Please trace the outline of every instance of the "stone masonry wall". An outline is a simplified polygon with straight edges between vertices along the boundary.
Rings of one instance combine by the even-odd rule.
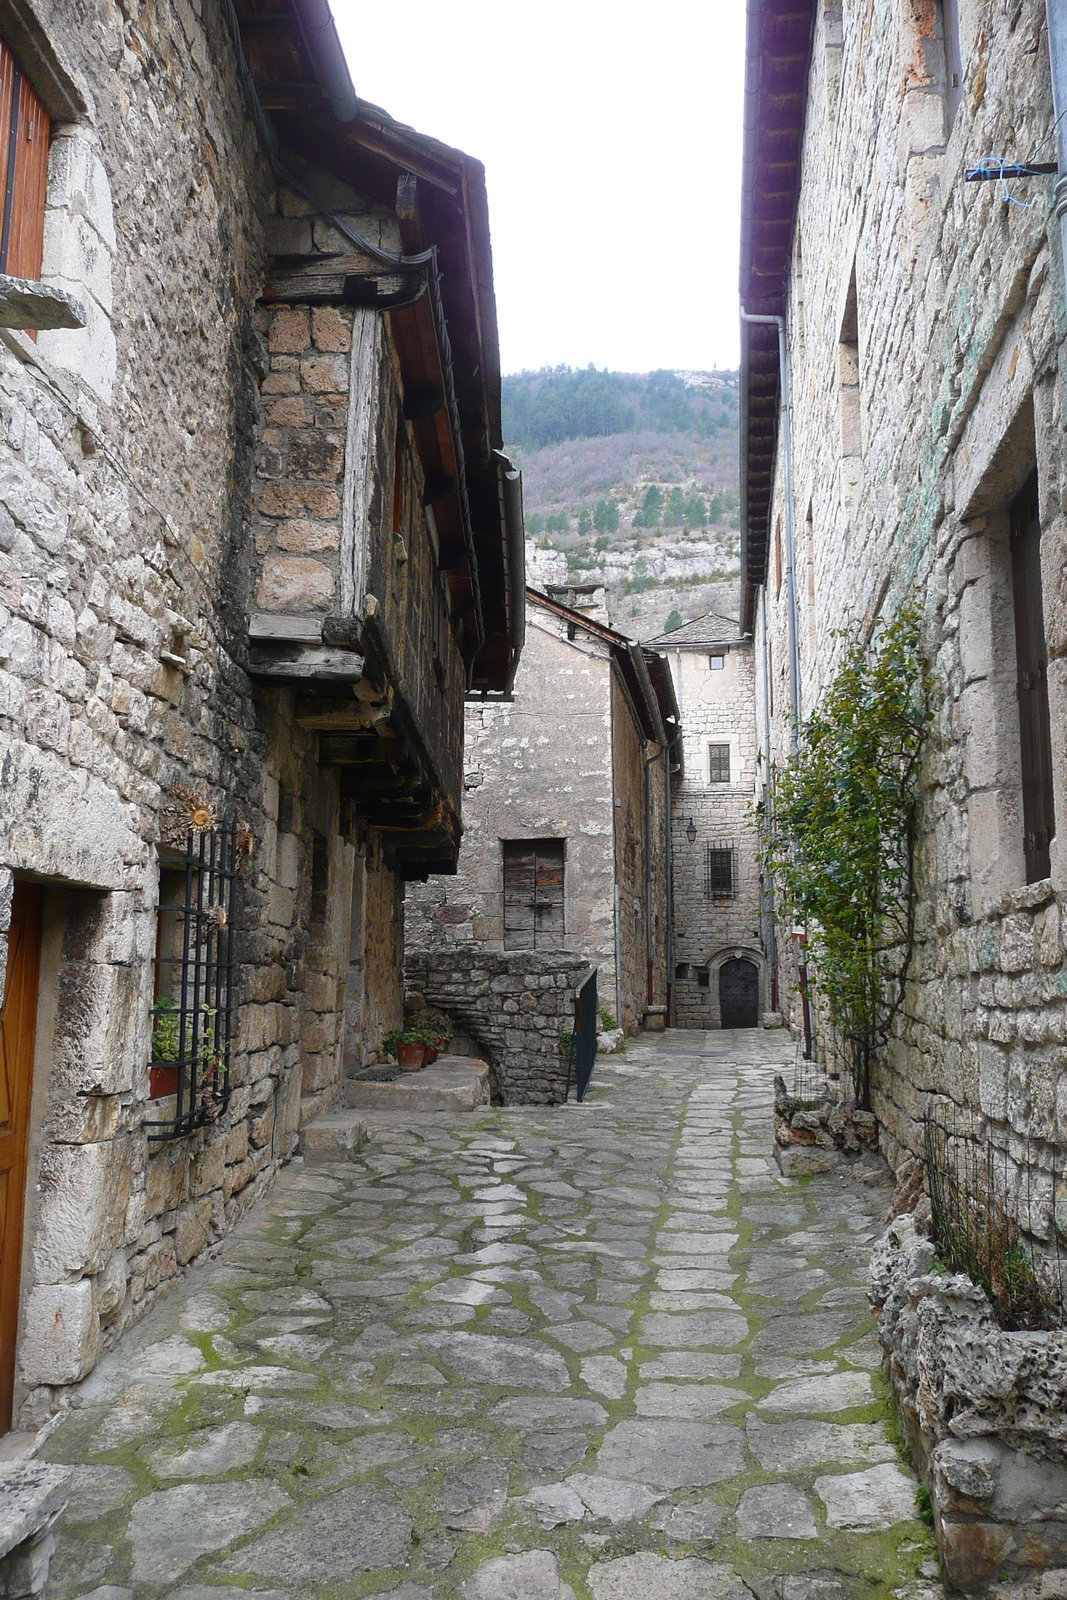
[[[756,832],[752,810],[756,776],[753,655],[750,641],[665,650],[675,677],[682,714],[684,775],[674,794],[672,846],[674,866],[673,1024],[680,1027],[713,1028],[720,1026],[718,972],[723,961],[739,955],[754,962],[760,973],[760,1010],[769,1009],[763,951],[759,935],[759,887]],[[705,867],[708,845],[722,840],[733,846],[738,892],[731,900],[710,900],[705,891]],[[730,783],[711,784],[708,748],[711,743],[730,743]],[[711,652],[725,656],[723,669],[709,669]],[[691,842],[686,833],[691,820],[697,837]]]
[[[567,1076],[567,1058],[559,1050],[559,1034],[573,1027],[575,987],[590,965],[577,954],[491,951],[469,946],[440,952],[410,951],[404,968],[407,995],[421,995],[427,1003],[448,1012],[474,1042],[485,1050],[491,1069],[491,1087],[494,1100],[506,1104],[559,1104],[563,1099]]]
[[[16,1414],[35,1426],[182,1269],[230,1228],[293,1149],[300,1118],[337,1100],[353,867],[359,849],[335,777],[318,768],[314,738],[298,725],[291,692],[255,689],[245,673],[254,465],[272,353],[257,331],[255,304],[278,202],[245,102],[219,8],[190,5],[62,8],[61,37],[52,41],[81,89],[80,119],[54,123],[44,273],[93,303],[84,333],[0,334],[0,935],[6,933],[13,876],[26,874],[44,887],[44,928],[30,1143]],[[238,886],[231,1104],[220,1120],[187,1139],[149,1146],[148,1073],[162,814],[184,791],[224,818],[239,811],[252,835],[252,853]],[[347,322],[318,316],[308,324],[313,359],[331,363]],[[297,517],[278,517],[279,539],[317,539]],[[300,509],[324,527],[332,507],[318,502]]]
[[[988,1297],[964,1275],[938,1271],[933,1244],[919,1234],[909,1214],[893,1221],[872,1255],[870,1296],[911,1457],[928,1488],[943,1574],[953,1588],[969,1590],[997,1576],[1067,1565],[1067,1441],[1064,1421],[1067,1332],[1007,1332],[997,1325]]]
[[[1067,608],[1065,604],[1064,277],[1050,188],[1030,183],[1020,205],[1006,204],[998,185],[964,185],[963,168],[977,153],[1047,149],[1053,119],[1043,5],[967,0],[959,6],[963,82],[959,108],[950,126],[940,6],[910,1],[844,9],[818,7],[789,302],[802,715],[814,705],[839,656],[841,624],[867,632],[912,592],[923,604],[925,645],[935,678],[934,719],[925,754],[917,859],[916,947],[901,1025],[873,1086],[889,1158],[921,1150],[923,1109],[937,1093],[987,1115],[995,1140],[1018,1154],[1022,1134],[1043,1143],[1042,1165],[1067,1138],[1067,979],[1060,931],[1067,856],[1056,839],[1048,882],[1024,884],[1008,508],[1035,464],[1038,471],[1054,780],[1061,839],[1067,812]],[[775,752],[788,750],[786,591],[781,568],[782,480],[778,473],[765,607],[769,625]],[[845,342],[853,269],[859,346]],[[1041,1205],[1027,1219],[1039,1237],[1053,1225]]]
[[[502,839],[564,838],[564,948],[599,964],[604,992],[614,989],[611,721],[609,706],[610,659],[586,635],[569,642],[556,614],[529,605],[526,641],[510,703],[467,703],[464,786],[464,832],[457,875],[408,886],[406,900],[408,945],[422,949],[447,949],[470,942],[496,951],[504,948]]]

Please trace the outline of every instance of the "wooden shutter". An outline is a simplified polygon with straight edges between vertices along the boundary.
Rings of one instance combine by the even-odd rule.
[[[562,840],[503,842],[504,910],[504,944],[507,949],[551,950],[564,948],[564,844]]]
[[[1016,646],[1026,879],[1029,884],[1050,875],[1050,843],[1055,830],[1050,722],[1041,574],[1038,480],[1035,470],[1011,508],[1011,546]]]
[[[0,40],[0,170],[4,184],[3,216],[0,231],[0,271],[12,276],[34,279],[40,276],[50,127],[49,116],[4,43]]]

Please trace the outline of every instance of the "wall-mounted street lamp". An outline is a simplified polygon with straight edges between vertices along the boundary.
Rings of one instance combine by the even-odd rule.
[[[696,840],[697,832],[693,819],[690,818],[686,831],[686,836],[691,845]]]

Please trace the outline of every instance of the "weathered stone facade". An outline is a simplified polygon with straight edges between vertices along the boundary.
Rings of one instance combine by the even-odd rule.
[[[632,1033],[649,1011],[662,1017],[667,988],[666,775],[656,722],[675,741],[671,692],[643,681],[634,661],[635,647],[596,618],[527,591],[527,639],[510,700],[470,699],[466,709],[464,835],[456,876],[409,888],[405,908],[407,944],[410,951],[449,951],[467,944],[489,952],[505,950],[502,841],[550,839],[564,842],[562,948],[598,967],[599,1004],[614,1015],[621,995],[621,1024]],[[616,948],[616,885],[619,940]]]
[[[817,6],[809,79],[797,89],[798,190],[791,244],[778,279],[762,244],[758,193],[744,286],[750,312],[785,312],[791,370],[793,509],[800,713],[808,714],[835,670],[842,625],[866,638],[913,593],[923,606],[925,647],[934,672],[934,718],[924,757],[918,844],[916,945],[900,1030],[877,1074],[872,1097],[890,1159],[921,1150],[923,1109],[938,1095],[982,1112],[1002,1145],[1030,1135],[1045,1166],[1064,1142],[1065,973],[1060,925],[1066,883],[1063,844],[1053,839],[1051,877],[1026,883],[1008,509],[1036,466],[1039,490],[1042,570],[1056,814],[1067,818],[1067,634],[1064,629],[1063,264],[1048,179],[1020,180],[1012,204],[998,183],[966,184],[963,171],[979,153],[1049,154],[1053,115],[1044,7],[1035,0],[1007,6],[976,0],[958,7],[962,84],[951,84],[941,6],[927,0],[872,7]],[[752,512],[762,492],[754,454],[748,460],[746,625],[768,635],[769,682],[758,685],[757,727],[770,720],[772,760],[789,751],[788,547],[780,438],[768,511]],[[778,371],[774,328],[747,331],[749,390]],[[784,1002],[799,1019],[797,988],[783,966]],[[1052,1223],[1030,1212],[1039,1234]]]
[[[339,1101],[343,1055],[372,1054],[401,1009],[402,882],[454,859],[460,799],[463,682],[469,670],[499,685],[507,668],[478,664],[478,639],[498,641],[508,575],[487,565],[477,615],[467,591],[478,547],[500,564],[501,513],[482,514],[499,479],[497,367],[488,245],[474,163],[405,131],[431,163],[457,162],[473,182],[469,278],[482,282],[481,321],[461,284],[447,308],[455,338],[484,374],[457,401],[482,418],[484,451],[467,459],[474,542],[461,558],[435,539],[426,511],[426,422],[402,418],[412,380],[403,315],[352,304],[355,290],[279,299],[277,263],[338,248],[333,209],[389,248],[405,243],[401,213],[355,186],[365,167],[350,123],[343,182],[295,161],[303,186],[320,184],[318,206],[275,179],[259,132],[242,44],[216,6],[191,4],[20,13],[13,39],[53,118],[42,275],[83,303],[84,331],[0,334],[0,974],[15,883],[39,897],[41,932],[29,1095],[15,1414],[35,1423],[170,1283],[242,1214],[294,1148],[300,1123]],[[162,879],[179,835],[233,818],[243,832],[235,899],[229,1094],[191,1134],[149,1143],[146,1128],[169,1104],[149,1095]],[[384,830],[380,802],[383,744],[402,770]],[[374,345],[369,368],[352,359],[354,327]],[[377,154],[373,182],[406,173]],[[346,589],[355,562],[363,577],[358,597]],[[279,628],[249,626],[256,615],[283,619]],[[391,135],[376,113],[376,146]]]
[[[1005,1569],[1062,1568],[1067,1561],[1067,1452],[1064,1435],[1064,1358],[1067,1335],[1063,1332],[1006,1332],[998,1326],[988,1297],[964,1275],[938,1272],[934,1246],[917,1230],[910,1214],[895,1219],[872,1255],[870,1294],[909,1450],[929,1492],[942,1567],[952,1587],[969,1590]]]
[[[758,1012],[771,1009],[760,923],[760,890],[754,805],[757,773],[752,642],[742,636],[736,620],[710,613],[653,642],[671,664],[678,697],[684,745],[684,770],[674,782],[672,837],[674,911],[672,1024],[686,1028],[720,1027],[720,970],[726,961],[750,962],[758,973]],[[708,851],[730,851],[730,884],[723,894],[709,880]],[[718,749],[720,766],[712,775],[710,748]],[[723,746],[728,747],[728,775],[721,768]]]
[[[506,1104],[558,1104],[564,1099],[568,1076],[568,1055],[561,1047],[561,1037],[573,1029],[575,993],[589,972],[589,963],[578,954],[494,951],[468,944],[436,951],[412,950],[406,959],[405,974],[408,994],[420,996],[427,1004],[447,1011],[490,1065],[490,1089],[495,1102]]]

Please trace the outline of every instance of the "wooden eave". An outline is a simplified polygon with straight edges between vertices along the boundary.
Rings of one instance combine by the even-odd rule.
[[[742,306],[750,313],[785,315],[794,223],[798,196],[814,21],[814,0],[748,0],[742,194],[740,293]],[[758,589],[766,581],[779,417],[779,358],[776,326],[742,324],[740,399],[740,442],[742,630],[751,633]]]
[[[421,239],[416,248],[437,247],[465,466],[473,548],[486,639],[471,669],[475,687],[497,693],[505,688],[514,655],[509,627],[509,566],[507,533],[493,452],[502,446],[499,348],[484,167],[470,156],[393,121],[383,110],[361,102],[352,121],[338,122],[315,70],[295,0],[234,0],[244,51],[261,105],[269,112],[283,160],[292,153],[390,209],[396,209],[398,181],[410,172],[419,183]],[[387,313],[400,356],[404,386],[441,385],[431,311],[425,296],[416,306]],[[453,495],[433,504],[433,515],[442,541],[456,616],[470,635],[473,583],[462,545],[458,503]],[[425,475],[434,493],[455,476],[455,458],[444,412],[413,424]],[[416,242],[405,239],[404,252],[412,254]]]

